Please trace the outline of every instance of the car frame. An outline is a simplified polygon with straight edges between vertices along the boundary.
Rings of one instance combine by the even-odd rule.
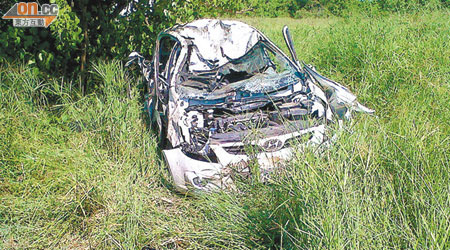
[[[283,34],[291,56],[290,58],[261,32],[247,24],[237,21],[202,19],[183,25],[177,25],[160,33],[157,39],[153,59],[148,61],[136,52],[131,53],[129,64],[136,61],[141,68],[148,91],[145,102],[147,111],[151,120],[157,127],[165,160],[169,167],[175,186],[180,192],[213,190],[219,188],[233,187],[233,181],[237,175],[244,176],[252,175],[249,165],[255,163],[259,166],[260,178],[264,181],[279,166],[292,157],[292,144],[317,145],[330,142],[325,133],[328,124],[345,119],[350,119],[352,111],[373,112],[356,101],[356,97],[345,87],[319,74],[312,66],[298,61],[288,27],[283,27]]]

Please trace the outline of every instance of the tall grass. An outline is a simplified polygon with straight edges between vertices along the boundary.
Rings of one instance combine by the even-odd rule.
[[[154,134],[147,124],[135,79],[128,77],[120,62],[100,62],[93,65],[91,74],[100,84],[95,93],[83,97],[73,90],[69,81],[42,80],[33,68],[3,65],[0,70],[0,249],[136,249],[147,246],[159,249],[213,248],[238,249],[385,248],[448,249],[450,231],[449,124],[450,83],[449,57],[450,20],[448,10],[371,18],[359,17],[297,20],[258,18],[244,20],[260,29],[284,49],[280,28],[285,24],[289,24],[300,59],[315,65],[324,74],[345,84],[357,94],[361,102],[376,110],[376,116],[358,115],[354,121],[348,124],[333,147],[321,154],[312,149],[297,152],[293,160],[266,185],[244,180],[237,182],[238,192],[222,192],[196,197],[184,197],[173,192]]]
[[[436,12],[429,14],[399,15],[369,19],[358,17],[348,19],[304,20],[290,23],[296,39],[296,48],[300,57],[307,62],[315,64],[324,74],[344,83],[357,93],[362,102],[378,110],[375,117],[360,116],[350,129],[341,135],[334,148],[319,156],[309,153],[298,153],[295,162],[289,165],[286,175],[278,177],[271,191],[274,206],[268,209],[279,226],[280,234],[276,242],[279,246],[305,248],[393,248],[445,249],[449,247],[450,223],[449,197],[450,181],[448,172],[450,151],[449,140],[450,64],[449,30],[450,20],[445,12]],[[279,34],[282,24],[289,20],[279,20],[275,22],[259,21],[254,23],[280,44],[282,38]]]

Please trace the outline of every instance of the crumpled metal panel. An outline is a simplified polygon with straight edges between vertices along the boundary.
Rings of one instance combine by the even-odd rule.
[[[189,71],[199,71],[208,70],[214,67],[219,67],[230,61],[230,59],[236,59],[242,56],[257,43],[260,37],[257,31],[246,24],[238,21],[217,20],[207,19],[201,19],[185,25],[176,26],[166,33],[182,37],[191,44],[195,46],[197,50],[191,55]]]
[[[364,106],[357,102],[356,97],[349,89],[344,86],[321,75],[311,67],[305,64],[304,65],[304,69],[311,77],[321,88],[321,90],[329,93],[326,100],[332,109],[333,113],[337,115],[339,119],[345,118],[350,119],[351,117],[351,112],[354,111],[369,113],[374,113],[374,110],[368,108]]]

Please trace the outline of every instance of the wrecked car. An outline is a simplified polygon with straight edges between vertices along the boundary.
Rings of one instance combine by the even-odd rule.
[[[163,147],[163,153],[173,179],[174,184],[179,191],[185,192],[189,190],[209,190],[233,186],[233,177],[238,174],[244,176],[252,175],[249,164],[256,164],[259,168],[260,178],[266,178],[278,166],[291,157],[293,145],[300,143],[307,145],[321,144],[329,140],[325,135],[327,124],[350,118],[353,111],[374,112],[356,101],[356,97],[345,87],[319,74],[312,66],[299,62],[287,27],[283,27],[283,34],[290,53],[290,58],[263,34],[254,28],[242,22],[219,20],[204,19],[181,25],[177,25],[159,34],[152,60],[148,61],[136,52],[131,53],[129,63],[138,62],[148,88],[148,98],[146,98],[146,109],[152,121],[156,124]]]

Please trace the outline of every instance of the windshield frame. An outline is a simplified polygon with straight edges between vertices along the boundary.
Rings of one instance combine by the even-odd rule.
[[[213,94],[215,90],[210,88],[214,79],[221,70],[222,69],[228,70],[232,69],[236,62],[241,63],[240,60],[247,60],[242,58],[248,57],[250,53],[254,53],[258,46],[261,46],[264,51],[265,56],[270,58],[269,53],[272,53],[275,58],[284,65],[284,71],[274,73],[280,75],[287,71],[289,74],[301,79],[303,78],[298,75],[299,69],[297,65],[291,61],[289,57],[267,38],[261,34],[262,38],[245,53],[245,54],[238,58],[229,60],[227,63],[209,70],[191,71],[187,69],[189,61],[190,52],[186,52],[176,80],[175,81],[176,89],[179,94],[181,94],[178,88],[183,87],[183,83],[187,82],[190,77],[194,78],[205,78],[206,82],[196,81],[197,87],[188,85],[187,87],[200,88],[206,93]],[[244,79],[223,85],[224,86],[247,80]],[[254,73],[250,78],[255,76],[259,73]],[[191,49],[191,48],[188,47],[184,50]],[[179,79],[182,77],[187,77],[184,79]]]

